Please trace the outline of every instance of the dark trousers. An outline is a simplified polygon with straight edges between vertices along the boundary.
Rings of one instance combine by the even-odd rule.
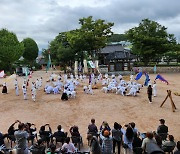
[[[149,95],[148,93],[148,98],[151,103],[152,101],[152,95]]]
[[[120,149],[121,141],[116,141],[118,140],[113,139],[113,153],[115,153],[115,148],[117,143],[118,149],[118,154],[120,154]]]

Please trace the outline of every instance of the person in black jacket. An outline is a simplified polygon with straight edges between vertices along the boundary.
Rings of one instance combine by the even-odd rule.
[[[92,154],[101,154],[101,148],[98,140],[96,136],[93,136],[90,143],[90,147]]]
[[[36,144],[33,145],[30,149],[30,150],[32,153],[33,154],[45,154],[45,150],[46,148],[42,139],[39,139]]]
[[[58,125],[57,129],[59,130],[53,134],[52,137],[55,137],[56,139],[60,138],[59,142],[62,142],[62,145],[64,143],[65,139],[67,136],[67,132],[62,131],[62,129],[61,125]]]
[[[20,123],[18,124],[22,123],[18,120],[16,120],[8,129],[8,137],[11,141],[15,141],[15,139],[14,135],[15,131],[19,130],[17,128],[16,130],[14,126],[16,125],[14,124]]]
[[[152,89],[151,85],[149,85],[147,91],[149,102],[150,103],[152,103]]]
[[[2,134],[0,131],[0,147],[1,145],[5,145],[4,142],[4,138],[5,138],[9,135],[7,134]]]
[[[165,125],[165,120],[163,119],[158,120],[160,121],[160,124],[157,129],[157,134],[161,136],[162,138],[162,140],[166,140],[168,133],[168,126]]]
[[[30,139],[32,143],[32,146],[34,141],[35,137],[36,137],[37,140],[37,136],[35,124],[30,123],[26,123],[26,128],[27,130],[25,131],[29,132],[28,142]],[[32,127],[33,127],[33,128],[32,129]]]
[[[141,148],[142,142],[142,141],[139,137],[137,133],[134,133],[134,137],[132,145],[133,147],[133,151],[136,152],[137,148]]]
[[[41,126],[39,133],[42,140],[46,142],[47,142],[47,146],[49,146],[49,143],[51,138],[52,132],[51,128],[49,124],[45,124],[45,125]],[[49,127],[49,130],[47,130],[49,131],[45,130],[46,125],[47,126]]]

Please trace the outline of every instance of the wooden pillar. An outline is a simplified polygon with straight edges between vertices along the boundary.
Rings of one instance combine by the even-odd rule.
[[[75,75],[79,74],[78,73],[78,61],[75,61],[74,72]]]
[[[83,73],[86,74],[88,73],[87,60],[85,60],[83,61],[84,65]]]

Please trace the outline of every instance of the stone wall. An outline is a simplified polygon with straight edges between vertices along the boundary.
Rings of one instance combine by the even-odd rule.
[[[156,67],[156,73],[180,73],[180,67],[178,66],[176,67]],[[154,73],[154,68],[152,67],[133,67],[133,69],[136,73],[138,70],[140,71],[152,73]]]

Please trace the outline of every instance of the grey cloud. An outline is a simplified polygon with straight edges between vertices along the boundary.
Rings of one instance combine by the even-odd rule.
[[[67,5],[61,5],[63,2],[63,0],[37,0],[39,1],[31,0],[0,0],[0,28],[6,28],[10,30],[15,32],[20,39],[24,38],[29,37],[33,38],[38,44],[40,48],[47,46],[47,42],[52,40],[60,32],[67,31],[78,28],[79,26],[78,22],[79,18],[87,17],[91,15],[96,19],[100,18],[105,20],[109,22],[115,22],[113,29],[116,33],[118,32],[122,33],[130,28],[137,25],[142,19],[147,18],[155,20],[168,27],[168,32],[173,33],[179,37],[180,31],[178,24],[180,21],[180,12],[179,8],[180,0],[174,0],[171,2],[168,0],[133,0],[129,1],[125,0],[99,0],[96,5],[96,1],[91,1],[95,4],[94,6],[86,4],[87,5],[79,5],[75,7],[72,7],[71,4]],[[79,4],[82,2],[79,0]]]

